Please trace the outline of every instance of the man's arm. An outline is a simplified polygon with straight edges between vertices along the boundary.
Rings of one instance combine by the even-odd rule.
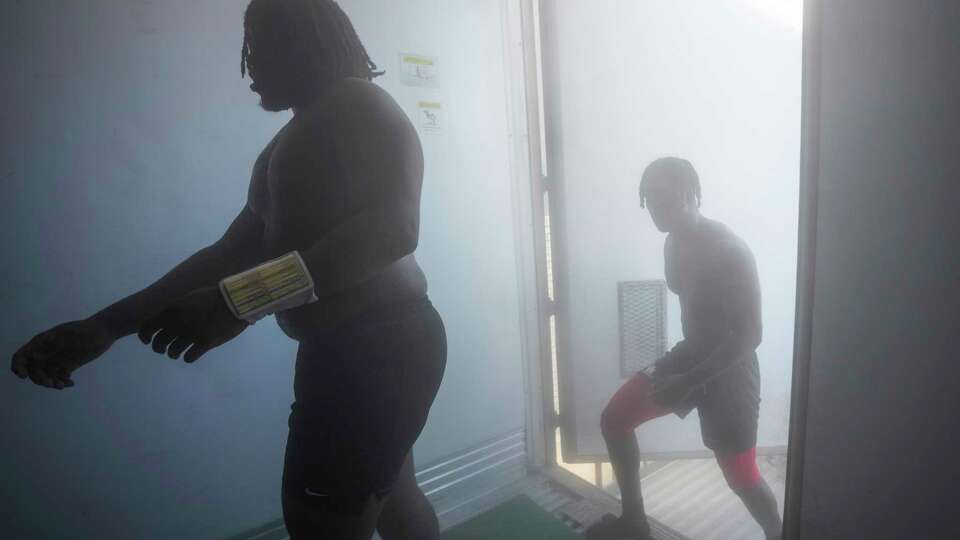
[[[691,386],[699,386],[716,377],[742,359],[759,345],[762,339],[761,296],[755,258],[745,246],[735,246],[730,255],[724,279],[725,315],[730,320],[732,329],[725,339],[709,355],[686,374]]]
[[[417,248],[419,233],[419,211],[423,169],[423,157],[417,133],[401,109],[379,88],[364,85],[351,92],[350,101],[338,111],[336,124],[337,158],[344,181],[369,187],[370,203],[322,237],[300,254],[313,279],[315,293],[320,299],[365,282]]]
[[[263,227],[262,221],[246,205],[219,240],[191,255],[150,286],[115,303],[95,314],[91,318],[104,322],[116,338],[127,336],[137,331],[143,321],[165,306],[167,302],[200,287],[215,285],[222,277],[245,268],[256,262],[259,258]]]
[[[673,236],[668,234],[665,240],[664,247],[664,274],[668,289],[672,292],[679,293],[677,270],[674,262],[676,257],[675,253],[676,247]],[[654,362],[654,367],[662,373],[666,373],[670,370],[666,366],[676,369],[676,363],[674,359],[679,357],[681,358],[690,356],[689,345],[684,337],[677,343],[663,356]]]

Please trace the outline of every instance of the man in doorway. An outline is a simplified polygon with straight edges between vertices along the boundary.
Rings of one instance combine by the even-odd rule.
[[[437,515],[415,481],[412,451],[440,385],[446,362],[446,335],[441,318],[427,298],[427,281],[413,254],[418,243],[423,156],[417,132],[396,102],[371,80],[379,74],[346,15],[333,0],[252,0],[245,11],[241,74],[248,70],[265,111],[293,110],[293,117],[263,150],[253,167],[247,202],[221,239],[189,257],[153,284],[85,319],[64,323],[37,335],[13,355],[12,370],[20,377],[51,388],[73,387],[72,371],[102,355],[117,339],[135,333],[158,353],[192,363],[209,350],[232,339],[257,320],[273,313],[282,331],[299,343],[282,483],[283,516],[292,539],[370,539],[375,528],[384,539],[434,539],[439,537]]]
[[[755,458],[760,396],[760,376],[756,351],[762,336],[760,287],[754,257],[748,246],[727,227],[700,214],[701,191],[698,175],[689,161],[674,157],[656,159],[643,172],[639,192],[642,207],[647,207],[657,229],[668,234],[664,246],[666,279],[669,289],[680,297],[683,339],[656,363],[652,376],[640,371],[621,386],[608,403],[601,416],[601,428],[621,495],[622,513],[618,518],[609,514],[587,530],[590,539],[651,539],[640,490],[639,471],[639,448],[633,431],[644,421],[674,413],[683,418],[695,407],[699,412],[703,442],[715,454],[729,487],[736,493],[770,539],[780,539],[782,525],[776,499],[759,472]]]

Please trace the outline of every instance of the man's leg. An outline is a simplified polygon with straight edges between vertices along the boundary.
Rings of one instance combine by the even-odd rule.
[[[286,469],[294,464],[286,462],[281,498],[283,516],[286,528],[291,540],[334,539],[355,540],[367,540],[371,538],[385,501],[376,495],[360,496],[329,495],[311,490],[300,491],[292,486],[301,486],[302,483],[291,478],[291,472]]]
[[[717,455],[718,462],[731,489],[738,495],[754,518],[764,531],[767,538],[772,540],[781,538],[782,524],[776,499],[772,491],[762,477],[757,466],[755,456],[755,447],[745,452],[735,454]]]
[[[411,482],[415,485],[410,450],[423,428],[442,379],[446,358],[446,340],[442,321],[428,300],[424,300],[380,309],[332,336],[320,336],[300,342],[294,378],[294,401],[288,421],[289,431],[284,462],[282,489],[285,521],[292,539],[370,539],[392,489],[408,494]],[[417,499],[401,496],[396,501],[417,504]],[[406,473],[403,464],[410,458]]]
[[[407,456],[392,490],[386,501],[377,523],[377,530],[383,540],[437,540],[439,536],[439,523],[433,507],[416,482],[412,449]]]
[[[622,515],[617,521],[603,521],[588,529],[586,538],[617,538],[622,537],[645,538],[649,536],[649,527],[644,510],[639,477],[639,449],[633,430],[647,420],[666,415],[671,412],[654,403],[651,394],[651,384],[649,376],[642,372],[636,374],[617,391],[604,410],[601,417],[601,429],[608,451],[611,463],[621,493]]]
[[[632,430],[628,432],[604,431],[604,436],[611,464],[621,495],[622,514],[621,519],[635,526],[638,530],[646,532],[649,528],[646,520],[639,480],[639,448]]]

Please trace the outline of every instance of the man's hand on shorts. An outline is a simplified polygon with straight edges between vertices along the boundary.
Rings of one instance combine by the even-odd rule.
[[[195,290],[172,302],[156,315],[145,321],[138,332],[138,336],[144,344],[150,344],[152,339],[154,352],[165,354],[176,360],[190,346],[190,350],[184,354],[184,362],[191,363],[207,351],[220,345],[236,337],[250,324],[244,320],[238,319],[230,310],[218,287],[212,286]]]
[[[674,374],[661,377],[655,377],[653,381],[653,391],[652,395],[655,402],[665,408],[672,409],[683,403],[693,390],[692,381],[684,374]]]

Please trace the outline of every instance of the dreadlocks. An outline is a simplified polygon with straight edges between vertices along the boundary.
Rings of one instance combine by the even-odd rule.
[[[285,32],[290,33],[322,63],[323,75],[331,80],[354,77],[370,80],[383,74],[369,57],[350,20],[334,0],[252,0],[248,6],[244,18],[245,29],[241,55],[241,75],[245,76],[250,67],[249,60],[253,45],[249,35],[249,28],[261,22],[266,18],[280,16],[283,21],[291,26]]]
[[[648,165],[642,176],[639,191],[641,207],[645,207],[644,184],[653,176],[666,176],[673,179],[685,190],[692,190],[695,196],[698,208],[701,203],[701,188],[698,176],[691,163],[685,159],[674,157],[663,157],[655,160]]]

